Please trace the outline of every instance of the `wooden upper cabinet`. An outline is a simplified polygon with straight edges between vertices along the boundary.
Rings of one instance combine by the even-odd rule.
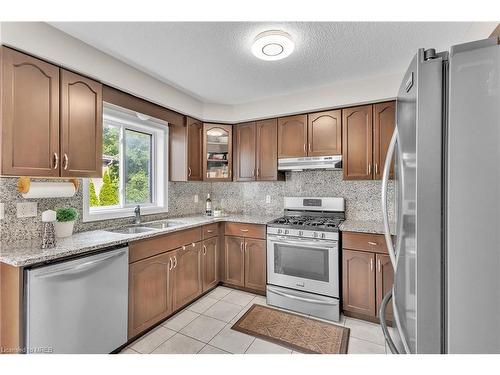
[[[236,125],[234,128],[234,144],[235,150],[234,159],[234,180],[239,181],[254,181],[256,178],[256,126],[255,122],[249,122]]]
[[[203,160],[202,156],[203,144],[203,123],[193,118],[187,117],[187,149],[188,169],[187,180],[192,181],[199,181],[203,180]]]
[[[349,180],[365,180],[373,178],[373,170],[372,166],[373,162],[372,143],[373,128],[372,119],[372,105],[353,107],[342,110],[342,141],[343,169],[344,179]]]
[[[379,312],[382,300],[387,292],[392,288],[393,284],[393,278],[394,278],[392,265],[389,256],[381,254],[376,254],[376,265],[377,269],[376,276],[376,313],[379,317]],[[393,316],[392,303],[388,303],[386,310],[386,321],[393,322]]]
[[[307,150],[306,146],[307,142],[307,115],[297,115],[278,118],[278,158],[290,158],[307,156]]]
[[[335,111],[330,111],[308,114],[308,156],[321,156],[340,155],[342,152],[342,129],[341,110],[333,110]]]
[[[245,287],[248,288],[265,292],[266,288],[267,265],[266,256],[266,240],[246,238],[244,246],[245,264]]]
[[[232,126],[230,125],[203,123],[203,172],[204,180],[211,181],[232,181]]]
[[[102,84],[68,71],[61,69],[61,177],[102,177]]]
[[[174,276],[172,293],[173,297],[173,308],[176,310],[192,301],[199,296],[202,292],[201,255],[201,250],[202,246],[201,242],[197,242],[177,250],[173,253],[174,259],[173,272]]]
[[[218,249],[219,237],[213,237],[203,241],[202,265],[203,273],[202,277],[203,281],[203,291],[208,290],[216,286],[219,280],[218,273],[219,272],[218,267],[219,262]]]
[[[361,251],[354,251],[343,249],[343,309],[350,312],[357,313],[369,316],[376,316],[375,286],[375,254]]]
[[[225,245],[224,258],[225,272],[224,279],[226,283],[243,287],[245,283],[244,272],[245,261],[244,252],[244,237],[225,236]]]
[[[171,253],[164,253],[130,264],[129,269],[129,291],[128,336],[130,339],[158,322],[169,315],[172,311],[170,285],[170,273],[169,269]]]
[[[373,144],[374,178],[377,179],[382,179],[383,170],[389,145],[395,126],[395,119],[396,103],[392,100],[391,102],[379,103],[373,105],[373,120],[374,124],[373,129]],[[393,178],[393,165],[390,171],[390,178]]]
[[[257,167],[256,176],[258,181],[273,181],[284,178],[283,173],[278,173],[277,167],[278,151],[277,149],[278,143],[277,119],[267,119],[267,120],[256,121],[256,161]]]
[[[1,151],[1,175],[19,175],[52,177],[59,176],[60,155],[59,148],[59,68],[53,65],[32,57],[5,47],[1,47],[2,72],[1,87]]]

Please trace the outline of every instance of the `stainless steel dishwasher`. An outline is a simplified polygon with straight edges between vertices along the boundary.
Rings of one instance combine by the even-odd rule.
[[[128,291],[128,247],[113,250],[27,270],[26,277],[26,344],[28,353],[109,353],[127,342]]]

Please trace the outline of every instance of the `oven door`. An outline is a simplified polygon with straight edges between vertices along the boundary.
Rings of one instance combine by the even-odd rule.
[[[267,240],[267,262],[268,284],[276,285],[303,291],[339,298],[339,276],[338,265],[339,261],[337,241],[306,239],[293,237],[293,238],[282,236],[268,235]]]

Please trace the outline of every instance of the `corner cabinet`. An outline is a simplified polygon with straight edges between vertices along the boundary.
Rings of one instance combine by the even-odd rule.
[[[344,180],[364,180],[381,179],[382,175],[388,148],[395,126],[395,101],[342,109],[342,147]],[[393,171],[392,168],[390,177],[393,178]]]
[[[208,181],[232,181],[232,126],[228,125],[204,123],[203,126],[203,180]]]
[[[170,181],[203,181],[203,122],[187,116],[181,125],[175,124],[169,124],[169,131],[170,173],[169,175]]]
[[[1,174],[17,176],[21,175],[45,177],[100,177],[102,166],[102,87],[99,83],[27,55],[2,46],[1,51],[2,77],[1,98],[2,104],[1,139]]]

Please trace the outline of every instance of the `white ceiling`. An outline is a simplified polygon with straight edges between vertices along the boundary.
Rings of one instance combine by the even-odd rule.
[[[56,22],[51,25],[181,90],[206,103],[236,105],[328,86],[344,81],[359,80],[371,77],[403,72],[418,47],[441,49],[475,38],[473,31],[477,23],[440,23],[333,22],[329,23],[303,22],[254,23],[244,22],[180,22]],[[250,47],[256,34],[269,29],[281,29],[291,34],[296,44],[295,52],[288,58],[278,61],[260,61],[251,54]]]

